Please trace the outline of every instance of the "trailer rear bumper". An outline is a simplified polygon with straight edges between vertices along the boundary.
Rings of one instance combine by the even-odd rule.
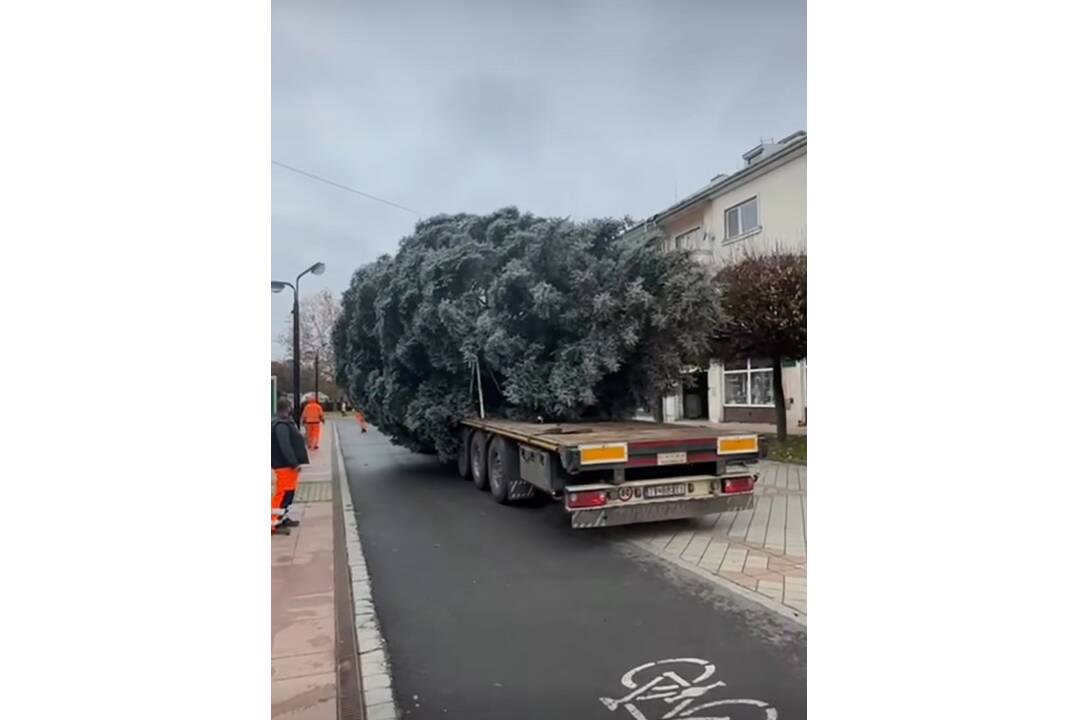
[[[706,498],[666,501],[653,503],[570,510],[572,528],[590,528],[607,527],[638,523],[682,519],[702,516],[714,513],[750,509],[754,507],[755,497],[752,492]]]

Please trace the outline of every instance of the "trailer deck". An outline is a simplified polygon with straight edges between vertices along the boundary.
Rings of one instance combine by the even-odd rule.
[[[500,433],[553,451],[582,445],[621,442],[636,444],[643,443],[680,442],[745,435],[741,433],[704,427],[642,421],[606,422],[590,423],[584,422],[553,424],[532,423],[498,419],[469,419],[462,422],[466,426]]]
[[[599,527],[697,516],[728,510],[740,510],[754,506],[753,489],[757,476],[745,467],[759,459],[758,435],[703,427],[638,421],[612,422],[532,423],[512,420],[471,418],[461,421],[461,442],[458,455],[458,473],[463,477],[471,476],[478,489],[489,489],[497,502],[506,503],[531,497],[537,492],[562,497],[573,527]]]

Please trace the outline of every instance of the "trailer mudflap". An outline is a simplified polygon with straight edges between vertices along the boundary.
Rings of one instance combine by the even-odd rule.
[[[755,504],[755,495],[750,492],[717,497],[666,501],[660,502],[570,510],[572,528],[589,528],[608,527],[635,523],[682,519],[702,516],[714,513],[752,509]]]
[[[510,481],[508,491],[508,500],[513,501],[528,499],[534,497],[536,490],[532,484],[524,480],[518,479]]]

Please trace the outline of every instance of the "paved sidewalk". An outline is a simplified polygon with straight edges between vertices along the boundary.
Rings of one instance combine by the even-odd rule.
[[[332,431],[324,431],[319,450],[309,451],[311,464],[302,469],[296,498],[289,514],[301,523],[287,536],[272,536],[272,717],[293,720],[335,720],[337,716],[337,685],[335,641],[331,464],[334,452]]]
[[[735,585],[749,595],[805,623],[807,607],[806,564],[806,466],[766,461],[756,466],[761,475],[756,490],[757,500],[754,509],[731,513],[714,514],[697,519],[627,526],[624,537],[640,547],[664,559],[710,577]]]

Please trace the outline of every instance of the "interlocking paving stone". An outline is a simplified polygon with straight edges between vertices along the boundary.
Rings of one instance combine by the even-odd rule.
[[[806,542],[805,519],[806,467],[797,465],[763,461],[757,468],[761,475],[756,489],[757,499],[754,509],[713,515],[698,519],[637,528],[633,536],[636,545],[674,563],[689,564],[710,574],[751,590],[772,603],[779,603],[806,616]]]

